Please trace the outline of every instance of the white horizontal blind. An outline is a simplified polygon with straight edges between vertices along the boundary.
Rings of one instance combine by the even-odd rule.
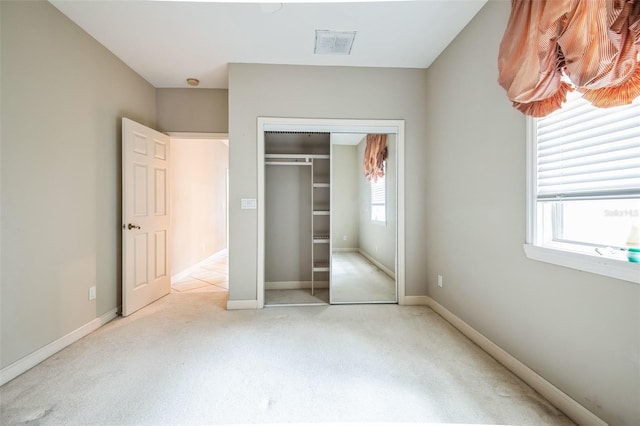
[[[635,100],[631,105],[612,108],[596,108],[583,99],[577,91],[568,94],[567,101],[562,108],[545,117],[536,119],[537,145],[537,201],[578,199],[600,199],[640,197],[640,98]]]
[[[370,182],[371,192],[371,206],[372,220],[376,221],[380,221],[384,222],[386,219],[385,209],[386,199],[386,193],[385,176],[378,178],[377,182]]]
[[[385,205],[385,176],[378,178],[377,182],[371,182],[371,201],[372,205]]]

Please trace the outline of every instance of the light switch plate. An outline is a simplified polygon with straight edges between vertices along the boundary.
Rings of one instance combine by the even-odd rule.
[[[257,202],[255,198],[244,198],[242,199],[241,200],[241,209],[256,209],[257,207]]]

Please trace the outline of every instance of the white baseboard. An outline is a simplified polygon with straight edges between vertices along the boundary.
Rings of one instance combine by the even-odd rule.
[[[203,265],[209,262],[215,258],[226,255],[227,250],[226,248],[217,252],[197,263],[171,276],[171,281],[172,283],[180,280],[188,276]]]
[[[227,300],[227,310],[239,310],[258,309],[258,300]]]
[[[358,252],[386,274],[390,277],[395,280],[395,275],[394,271],[391,270],[382,264],[378,261],[372,256],[368,253],[361,249],[359,249]]]
[[[307,289],[311,289],[311,281],[280,281],[278,282],[265,282],[265,290],[284,290]],[[328,288],[329,286],[328,281],[316,281],[314,284],[314,288]]]
[[[8,382],[37,365],[51,356],[94,331],[103,325],[117,317],[118,308],[114,308],[106,313],[51,343],[20,359],[0,370],[0,386]]]
[[[357,248],[335,248],[335,247],[331,249],[334,252],[339,252],[337,253],[344,252],[359,252],[359,249]]]
[[[479,346],[486,352],[543,396],[550,402],[579,425],[608,426],[605,422],[580,404],[504,350],[447,309],[431,298],[424,295],[428,306],[450,323],[463,334]]]
[[[429,300],[428,302],[429,298],[428,296],[405,296],[401,302],[400,304],[406,306],[428,306]]]

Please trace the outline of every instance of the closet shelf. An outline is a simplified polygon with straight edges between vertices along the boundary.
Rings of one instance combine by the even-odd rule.
[[[329,210],[314,210],[313,213],[314,216],[328,215],[330,214]]]
[[[316,188],[329,188],[330,186],[330,184],[329,183],[317,182],[315,183],[313,183],[313,187]]]
[[[326,244],[330,243],[330,239],[329,235],[317,235],[313,237],[313,243]]]
[[[329,270],[329,263],[327,262],[317,262],[314,264],[313,271],[316,272],[328,272]]]

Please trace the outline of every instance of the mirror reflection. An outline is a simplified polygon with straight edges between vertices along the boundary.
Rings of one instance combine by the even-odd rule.
[[[337,134],[331,133],[331,180],[332,184],[331,199],[331,240],[332,244],[331,261],[331,303],[395,303],[397,299],[397,288],[395,279],[396,257],[396,135]]]

